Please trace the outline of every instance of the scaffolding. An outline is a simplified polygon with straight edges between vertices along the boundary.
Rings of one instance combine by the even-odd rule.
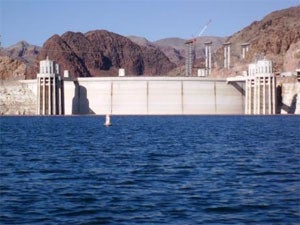
[[[194,40],[190,40],[186,42],[185,41],[186,51],[186,59],[185,68],[186,66],[185,71],[186,71],[185,74],[186,76],[190,76],[192,75],[193,59],[193,55],[194,51],[193,50]]]

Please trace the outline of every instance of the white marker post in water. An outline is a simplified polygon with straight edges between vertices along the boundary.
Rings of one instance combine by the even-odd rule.
[[[107,113],[106,118],[104,125],[107,126],[111,126],[110,117],[109,113],[108,115]]]

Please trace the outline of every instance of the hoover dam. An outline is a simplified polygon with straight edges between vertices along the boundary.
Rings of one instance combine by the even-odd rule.
[[[213,79],[194,77],[106,77],[102,78],[78,78],[72,81],[64,81],[64,115],[90,114],[105,115],[105,114],[118,115],[188,115],[211,114],[244,114],[244,94],[243,87],[236,87],[226,83],[226,79]],[[22,81],[37,95],[36,80]]]
[[[273,114],[280,113],[280,109],[278,106],[278,98],[282,98],[282,104],[290,100],[285,99],[286,94],[277,96],[278,88],[276,81],[276,77],[272,72],[272,63],[267,60],[262,60],[250,65],[247,75],[229,77],[226,79],[205,77],[185,76],[172,77],[164,76],[126,76],[120,73],[118,77],[86,77],[70,78],[68,70],[64,72],[62,77],[59,64],[47,58],[47,59],[40,62],[40,71],[37,75],[37,79],[20,81],[25,88],[30,90],[36,100],[35,104],[30,103],[36,109],[29,109],[17,112],[20,114],[55,115],[86,115],[90,114],[103,115],[213,115],[228,114],[232,115],[237,114]],[[292,91],[288,91],[292,94],[292,104],[285,104],[283,109],[289,113],[293,111],[297,114],[300,108],[297,100],[298,94]],[[281,88],[283,93],[285,93],[285,87],[282,83]],[[298,93],[299,85],[293,89]]]

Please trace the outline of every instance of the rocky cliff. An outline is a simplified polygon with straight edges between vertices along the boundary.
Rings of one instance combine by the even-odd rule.
[[[84,34],[82,33],[67,32],[60,36],[56,35],[53,36],[45,42],[37,58],[38,61],[46,58],[46,56],[60,63],[63,70],[69,70],[72,77],[108,76],[118,75],[118,68],[125,68],[127,75],[163,75],[176,66],[157,48],[153,46],[142,46],[136,44],[127,38],[117,34],[103,30],[97,30],[95,31],[91,31]]]
[[[25,75],[27,70],[27,66],[26,63],[18,59],[14,59],[10,57],[6,56],[0,56],[0,80],[8,80],[6,79],[14,80],[25,79]]]
[[[0,115],[35,115],[36,111],[36,96],[29,88],[22,84],[17,81],[14,81],[0,80]]]
[[[2,48],[0,51],[0,80],[15,80],[28,78],[30,73],[35,70],[34,66],[36,66],[36,58],[40,50],[40,47],[33,45],[29,44],[25,41],[21,41],[16,44],[6,48]],[[30,76],[35,77],[36,76]]]

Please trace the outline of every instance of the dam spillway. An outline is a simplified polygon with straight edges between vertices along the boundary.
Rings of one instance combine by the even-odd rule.
[[[108,114],[115,115],[190,115],[213,114],[244,114],[244,84],[239,88],[226,83],[226,79],[212,79],[197,77],[105,77],[99,78],[78,78],[74,81],[64,81],[64,110],[66,115],[87,114],[91,114],[104,115]]]

